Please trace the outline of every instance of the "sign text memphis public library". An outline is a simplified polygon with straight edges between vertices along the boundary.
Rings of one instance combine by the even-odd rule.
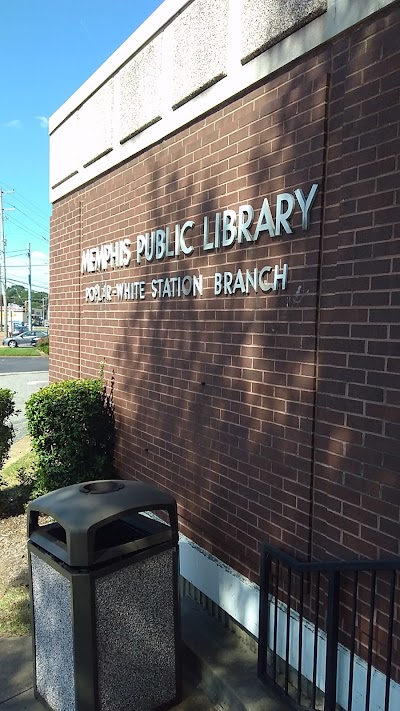
[[[211,230],[210,218],[205,216],[203,222],[203,242],[202,247],[204,252],[230,248],[235,244],[257,243],[261,235],[267,232],[272,239],[284,233],[292,234],[291,219],[298,205],[301,212],[303,230],[308,230],[310,221],[310,213],[318,191],[318,184],[314,183],[306,197],[300,187],[293,193],[278,193],[274,220],[268,199],[264,198],[256,224],[253,206],[248,204],[240,206],[238,212],[230,209],[215,214]],[[140,265],[143,261],[150,262],[191,255],[194,250],[193,241],[195,222],[189,219],[182,225],[176,224],[174,228],[158,229],[137,236],[136,247],[136,262]],[[230,295],[239,292],[243,294],[260,291],[266,293],[287,287],[288,267],[286,263],[281,266],[264,265],[260,268],[214,273],[214,294]],[[81,274],[99,272],[129,266],[132,258],[131,239],[126,239],[82,251]],[[150,283],[150,294],[152,298],[171,298],[203,295],[203,274],[153,278]],[[146,281],[121,282],[113,286],[104,282],[85,288],[85,298],[87,302],[121,301],[145,299],[147,294]]]

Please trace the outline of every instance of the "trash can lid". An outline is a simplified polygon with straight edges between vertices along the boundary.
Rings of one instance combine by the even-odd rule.
[[[158,543],[164,540],[177,539],[177,518],[176,501],[172,496],[156,487],[145,483],[121,480],[97,480],[65,487],[46,494],[30,502],[27,507],[28,523],[28,537],[51,552],[70,565],[83,566],[97,563],[101,557],[95,549],[95,532],[110,523],[126,516],[146,511],[165,511],[169,514],[170,527],[163,523],[158,524],[158,532],[151,531],[144,538],[150,546],[155,534]],[[56,549],[47,532],[51,527],[42,527],[38,525],[39,514],[45,514],[55,519],[65,532],[65,543],[56,542]],[[111,551],[104,557],[111,558]],[[160,534],[160,526],[166,532]],[[145,543],[141,542],[140,548],[145,547]]]

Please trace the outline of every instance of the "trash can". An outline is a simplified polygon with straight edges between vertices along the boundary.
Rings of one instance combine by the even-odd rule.
[[[68,486],[45,495],[30,503],[27,512],[35,696],[49,708],[58,711],[150,711],[170,708],[179,702],[181,695],[180,625],[178,593],[178,534],[176,501],[169,495],[147,484],[127,481],[106,480]],[[54,521],[40,526],[39,514],[50,516]],[[168,515],[169,523],[160,518],[162,510]]]

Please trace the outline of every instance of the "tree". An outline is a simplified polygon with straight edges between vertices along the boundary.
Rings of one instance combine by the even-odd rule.
[[[7,300],[8,304],[13,303],[19,306],[24,306],[28,299],[28,292],[27,288],[21,285],[16,284],[7,288]],[[48,292],[34,291],[32,289],[32,308],[41,309],[43,308],[43,299],[45,299],[46,304],[48,300]]]
[[[28,299],[28,293],[26,288],[20,285],[14,285],[7,288],[7,303],[13,303],[19,306],[24,306],[24,302]]]

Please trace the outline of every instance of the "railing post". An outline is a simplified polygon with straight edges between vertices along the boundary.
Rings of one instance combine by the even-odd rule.
[[[266,674],[267,664],[268,639],[269,629],[269,586],[271,566],[271,559],[269,554],[262,550],[261,557],[260,582],[259,623],[258,653],[257,674],[259,678],[263,678]]]
[[[326,663],[325,690],[325,700],[324,711],[335,711],[336,702],[337,664],[339,621],[339,605],[340,575],[340,571],[332,571],[329,575],[327,610],[327,640]]]

